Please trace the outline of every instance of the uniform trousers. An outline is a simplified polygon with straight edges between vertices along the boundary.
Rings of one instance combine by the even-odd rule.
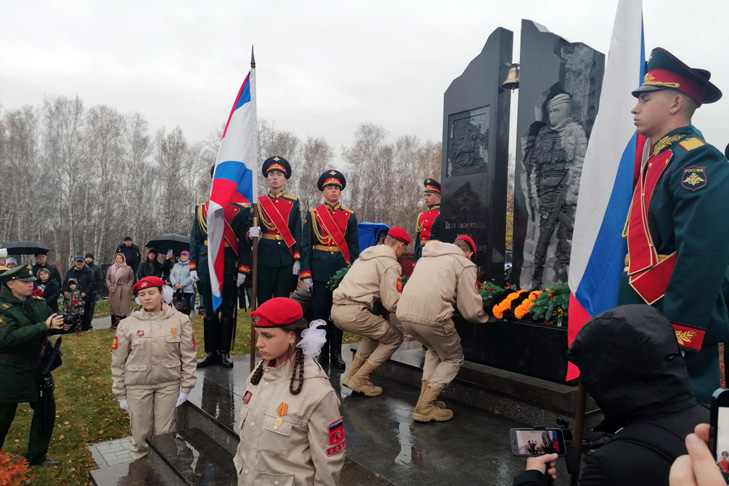
[[[453,321],[449,319],[445,321],[431,324],[425,324],[402,321],[403,330],[409,333],[427,348],[423,370],[422,380],[437,384],[447,385],[456,377],[464,362],[464,356],[461,342]]]
[[[339,329],[362,336],[355,358],[367,359],[372,365],[379,366],[386,362],[403,342],[403,334],[396,326],[382,316],[373,314],[365,305],[333,305],[332,310],[332,320]],[[396,320],[395,315],[391,314],[391,319]]]
[[[25,456],[31,464],[37,464],[41,463],[45,460],[51,439],[55,420],[55,402],[52,392],[47,399],[46,406],[49,407],[46,414],[42,414],[40,401],[29,402],[33,412],[29,436],[28,448]],[[0,449],[2,449],[6,436],[15,417],[18,403],[16,402],[0,402]]]
[[[132,454],[135,460],[145,456],[148,450],[146,439],[152,436],[172,432],[175,428],[176,404],[180,390],[179,383],[174,383],[154,388],[127,388],[127,397],[132,437]]]

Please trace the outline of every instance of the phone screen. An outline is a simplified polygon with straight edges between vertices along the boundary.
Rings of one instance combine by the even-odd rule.
[[[563,455],[565,446],[562,429],[528,429],[511,429],[512,452],[518,456],[537,456],[550,453],[555,453]]]
[[[716,441],[716,462],[726,477],[729,473],[729,407],[717,407],[717,414]]]

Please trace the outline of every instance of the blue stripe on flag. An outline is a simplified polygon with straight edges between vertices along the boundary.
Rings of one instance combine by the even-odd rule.
[[[237,192],[243,196],[249,201],[253,201],[253,173],[242,161],[224,161],[217,164],[214,175],[214,179],[224,179],[229,180],[237,184]]]
[[[246,78],[244,82],[243,89],[239,96],[233,109],[234,112],[236,110],[251,100],[250,79],[250,73]]]

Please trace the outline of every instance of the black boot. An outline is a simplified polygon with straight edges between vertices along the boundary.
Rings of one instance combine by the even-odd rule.
[[[205,357],[197,363],[197,368],[203,368],[215,364],[219,362],[219,356],[216,352],[207,353]]]
[[[230,357],[228,353],[220,353],[219,356],[219,363],[222,367],[227,368],[233,368],[234,364],[233,363],[230,359]]]
[[[330,323],[331,331],[331,340],[329,349],[330,351],[330,362],[333,369],[339,371],[344,371],[346,366],[345,362],[342,359],[341,354],[343,331]]]

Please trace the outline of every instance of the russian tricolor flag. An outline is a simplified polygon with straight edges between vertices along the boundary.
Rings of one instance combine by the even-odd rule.
[[[208,233],[208,260],[212,291],[213,309],[217,310],[222,302],[222,292],[224,265],[224,240],[223,236],[225,227],[224,206],[236,202],[254,203],[257,192],[255,172],[258,156],[257,120],[255,85],[255,65],[252,61],[252,67],[239,90],[228,117],[222,137],[222,141],[215,166],[211,188],[207,215]]]
[[[636,104],[631,92],[641,83],[645,68],[642,21],[642,1],[619,0],[602,87],[599,108],[587,148],[582,173],[573,235],[569,276],[570,298],[568,317],[568,342],[570,346],[581,327],[594,316],[617,305],[620,280],[622,276],[627,248],[622,235],[632,194],[635,169],[642,159],[644,139],[636,134],[631,121],[630,109]],[[579,377],[579,369],[570,362],[567,373],[567,381]]]

